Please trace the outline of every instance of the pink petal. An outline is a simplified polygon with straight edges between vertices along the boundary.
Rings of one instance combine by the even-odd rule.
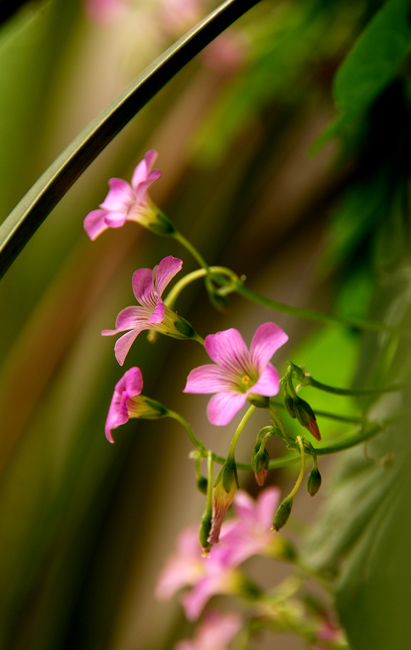
[[[136,199],[135,195],[130,185],[124,180],[117,178],[113,178],[109,180],[109,185],[110,189],[104,201],[100,206],[110,212],[118,212],[127,213],[129,207]]]
[[[235,494],[234,505],[235,512],[237,517],[243,521],[250,523],[255,523],[257,519],[255,508],[255,502],[249,494],[243,490],[240,490]]]
[[[91,240],[95,240],[101,233],[105,231],[108,227],[105,221],[106,212],[102,209],[92,210],[85,218],[84,223],[84,228]]]
[[[141,370],[137,367],[132,367],[124,374],[123,379],[125,382],[125,388],[127,393],[127,397],[133,397],[141,394],[143,387],[143,380]]]
[[[216,363],[231,371],[238,371],[243,372],[248,364],[249,354],[248,350],[240,333],[234,328],[233,328],[207,336],[205,340],[205,348],[211,359]]]
[[[118,212],[111,211],[113,212],[106,212],[105,218],[105,222],[108,227],[115,228],[120,228],[125,224],[126,220],[126,212]]]
[[[146,307],[153,309],[156,303],[156,297],[154,293],[153,276],[154,270],[146,268],[141,268],[134,272],[132,279],[133,292],[138,302],[139,302]]]
[[[151,315],[147,319],[147,323],[160,323],[163,321],[165,310],[165,306],[161,299],[158,299],[157,303]]]
[[[265,369],[262,372],[256,384],[249,389],[248,393],[254,393],[265,396],[271,397],[275,395],[279,392],[280,386],[280,378],[278,373],[276,369],[269,363]]]
[[[137,199],[140,204],[146,204],[147,200],[147,191],[150,186],[157,180],[162,176],[160,170],[153,170],[148,176],[146,180],[138,184],[136,191]]]
[[[280,491],[278,488],[270,487],[261,491],[257,499],[256,508],[259,520],[265,530],[270,530],[272,526],[272,523],[275,512],[279,504],[280,498]]]
[[[145,155],[144,159],[137,165],[135,169],[133,174],[131,183],[133,188],[137,191],[138,185],[146,180],[147,176],[153,165],[158,155],[157,151],[153,150],[149,150]]]
[[[144,329],[148,329],[143,327],[139,330],[134,329],[128,332],[118,339],[115,344],[114,348],[115,352],[115,356],[120,366],[122,366],[131,346],[138,335]]]
[[[131,329],[138,329],[142,332],[142,327],[146,322],[151,312],[144,307],[138,306],[131,306],[122,310],[118,315],[116,321],[116,328],[117,332],[124,331]]]
[[[216,393],[222,391],[226,391],[231,387],[227,381],[226,372],[218,366],[211,364],[204,365],[194,369],[189,373],[185,387],[183,392],[188,393],[196,393],[201,394]]]
[[[268,363],[276,350],[280,347],[285,344],[288,339],[287,334],[279,327],[274,323],[266,323],[260,326],[259,326],[255,333],[250,346],[250,359],[253,367],[261,371]]]
[[[183,606],[186,617],[189,621],[197,620],[210,597],[220,592],[219,585],[216,585],[215,581],[210,579],[209,577],[205,577],[198,582],[188,593],[184,595],[181,601]],[[208,557],[205,561],[209,561]]]
[[[239,393],[219,393],[211,398],[208,404],[207,411],[208,418],[211,423],[218,426],[223,426],[229,423],[236,414],[243,406],[246,401],[246,395]]]
[[[161,261],[156,269],[155,281],[155,285],[158,295],[161,296],[164,290],[176,274],[182,269],[183,261],[179,259],[172,256],[169,256],[161,260]]]

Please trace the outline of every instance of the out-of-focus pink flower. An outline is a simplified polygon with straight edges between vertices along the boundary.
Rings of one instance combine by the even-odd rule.
[[[211,42],[201,53],[202,60],[206,66],[219,75],[228,77],[238,71],[244,64],[247,58],[248,50],[248,44],[244,35],[236,30],[230,29]]]
[[[280,489],[272,487],[268,487],[260,492],[256,501],[243,489],[237,492],[234,502],[235,517],[224,525],[220,538],[220,542],[222,546],[230,548],[231,554],[231,561],[234,565],[238,565],[254,555],[260,554],[278,557],[282,555],[285,539],[272,533],[272,520],[280,499]]]
[[[205,394],[216,393],[209,402],[207,410],[208,419],[211,423],[219,426],[228,424],[249,398],[256,396],[272,397],[279,392],[279,376],[277,371],[269,362],[274,352],[288,340],[288,336],[275,323],[265,323],[258,328],[248,350],[240,333],[233,328],[207,336],[205,340],[205,347],[207,352],[216,365],[212,364],[203,365],[191,371],[188,377],[184,392]]]
[[[189,324],[165,305],[161,297],[163,292],[171,280],[181,269],[183,263],[180,259],[168,256],[152,269],[145,268],[135,271],[132,280],[133,292],[140,305],[127,307],[119,313],[116,322],[116,330],[102,330],[102,336],[116,335],[125,331],[130,330],[118,339],[115,345],[115,355],[119,364],[123,365],[125,359],[134,340],[144,330],[154,330],[178,339],[193,338],[197,336]]]
[[[187,31],[197,23],[202,18],[202,9],[200,0],[161,0],[159,7],[159,16],[162,27],[164,31],[172,36],[179,36]]]
[[[106,421],[105,432],[108,442],[115,443],[110,431],[128,422],[129,418],[156,419],[164,416],[168,413],[167,409],[160,404],[141,395],[143,384],[143,380],[141,370],[137,367],[131,367],[123,376],[116,385]]]
[[[212,547],[210,553],[205,557],[198,538],[198,531],[190,527],[179,536],[177,543],[177,552],[170,557],[159,577],[156,589],[156,596],[161,600],[170,598],[177,591],[183,587],[188,586],[192,589],[183,595],[182,602],[186,616],[190,620],[196,620],[207,602],[215,594],[235,594],[241,591],[242,582],[241,575],[236,571],[231,559],[231,549],[221,546]]]
[[[158,218],[157,211],[148,196],[147,190],[161,175],[161,171],[152,168],[157,157],[157,151],[151,150],[146,153],[144,158],[136,167],[132,177],[131,185],[119,178],[113,178],[108,181],[110,189],[104,201],[97,210],[90,212],[84,220],[84,227],[90,239],[94,240],[103,232],[109,228],[118,228],[123,226],[126,221],[134,221],[146,227],[154,227]]]
[[[270,531],[274,511],[279,501],[279,491],[275,488],[265,488],[255,502],[246,492],[238,491],[234,501],[235,517],[222,525],[219,544],[212,546],[208,555],[204,557],[196,529],[191,528],[180,535],[177,544],[177,553],[170,558],[161,574],[157,585],[156,594],[159,599],[167,599],[183,587],[188,586],[192,588],[182,596],[182,602],[186,616],[190,620],[196,620],[210,598],[217,594],[241,594],[244,588],[243,578],[237,567],[252,555],[261,554],[277,557],[288,557],[287,542]]]
[[[97,22],[107,23],[111,22],[124,15],[127,9],[127,2],[124,0],[85,0],[85,9],[91,19]]]
[[[211,611],[205,615],[204,619],[197,629],[195,637],[191,640],[183,640],[176,644],[175,650],[227,650],[229,644],[242,627],[242,620],[240,615],[235,613],[225,614],[221,614],[215,611]]]

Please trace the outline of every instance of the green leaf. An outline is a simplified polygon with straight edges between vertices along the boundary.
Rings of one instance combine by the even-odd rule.
[[[351,130],[357,131],[359,117],[366,113],[378,96],[397,78],[410,51],[411,33],[409,14],[410,9],[408,0],[390,0],[379,11],[363,32],[337,71],[334,84],[334,95],[340,113],[321,135],[312,148],[314,152],[331,138]]]

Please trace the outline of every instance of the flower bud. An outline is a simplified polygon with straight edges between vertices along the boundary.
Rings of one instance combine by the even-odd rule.
[[[229,507],[233,502],[238,486],[238,481],[236,465],[234,459],[228,458],[218,474],[215,481],[213,489],[213,510],[211,530],[207,541],[211,544],[218,543],[221,526]]]
[[[197,479],[197,487],[200,492],[206,495],[207,494],[208,482],[207,478],[203,476],[199,476]]]
[[[293,497],[289,496],[282,501],[276,512],[273,524],[273,529],[276,531],[280,530],[287,522],[292,510],[293,502]]]
[[[296,418],[296,412],[294,406],[294,399],[287,392],[284,397],[284,406],[286,410],[292,418]]]
[[[250,393],[247,398],[250,403],[254,406],[258,408],[268,408],[270,403],[269,401],[269,397],[255,393]]]
[[[308,429],[308,430],[317,440],[321,440],[321,437],[314,412],[308,403],[304,400],[298,397],[293,399],[293,403],[295,412],[295,417],[297,418],[301,425]]]
[[[313,468],[310,472],[307,478],[307,482],[306,486],[307,488],[307,492],[313,497],[319,490],[321,486],[321,481],[322,481],[320,472],[319,472],[318,468]]]
[[[199,532],[199,540],[205,554],[209,553],[211,546],[210,542],[208,540],[210,533],[212,521],[211,513],[206,512],[202,517]]]
[[[254,472],[256,481],[259,486],[263,486],[269,469],[269,463],[270,457],[268,452],[265,447],[261,447],[261,443],[257,443],[254,448],[252,458],[252,468]]]

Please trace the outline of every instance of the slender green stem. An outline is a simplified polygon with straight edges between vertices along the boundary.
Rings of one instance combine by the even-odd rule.
[[[171,236],[175,239],[185,248],[186,248],[198,263],[208,274],[209,268],[206,262],[202,256],[192,244],[178,231]]]
[[[213,276],[216,274],[222,275],[226,278],[233,277],[233,274],[231,270],[224,267],[216,266],[198,269],[197,270],[189,273],[178,281],[171,290],[164,301],[167,306],[172,307],[182,290],[191,283],[198,279],[209,275]]]
[[[403,387],[399,384],[377,389],[344,389],[330,386],[317,381],[310,375],[306,373],[307,380],[304,384],[332,394],[343,396],[356,396],[377,395],[392,392],[400,391]]]
[[[213,485],[213,454],[210,450],[207,453],[207,472],[208,486],[206,504],[206,512],[212,513],[212,507]]]
[[[235,287],[236,293],[249,300],[255,303],[273,310],[288,314],[292,316],[321,323],[331,323],[354,327],[360,330],[380,332],[397,332],[397,329],[379,322],[369,321],[356,318],[344,317],[327,314],[313,310],[298,308],[264,297],[247,288],[239,281]]]
[[[301,463],[299,475],[295,484],[292,490],[289,495],[289,497],[293,498],[297,492],[301,484],[304,477],[305,469],[305,454],[303,442],[301,436],[297,436],[296,440],[299,448]]]
[[[168,416],[174,419],[180,423],[186,430],[191,441],[202,457],[207,457],[208,453],[203,443],[196,438],[190,426],[186,420],[182,416],[176,412],[172,411],[168,411]]]
[[[235,449],[239,436],[249,418],[252,414],[255,411],[256,407],[252,405],[247,411],[243,417],[235,433],[231,442],[228,454],[228,458],[230,457],[234,457]]]

